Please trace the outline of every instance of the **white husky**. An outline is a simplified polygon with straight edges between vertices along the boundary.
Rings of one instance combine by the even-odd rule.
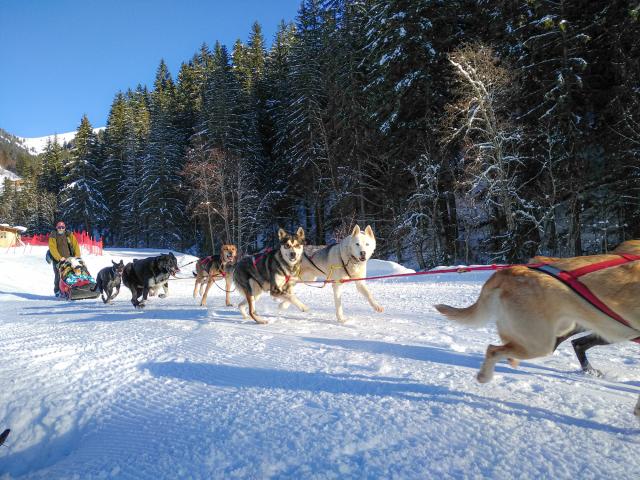
[[[331,280],[343,280],[366,277],[367,267],[367,262],[375,250],[376,242],[372,228],[368,225],[362,233],[357,224],[351,234],[345,238],[339,243],[321,248],[310,246],[305,247],[305,251],[302,258],[300,277],[301,281],[312,281],[319,277]],[[345,322],[341,299],[343,284],[340,282],[332,283],[337,319],[341,323]],[[375,311],[380,312],[384,310],[374,299],[363,281],[355,281],[357,290],[366,298]],[[289,306],[289,302],[281,302],[280,308],[284,309]]]

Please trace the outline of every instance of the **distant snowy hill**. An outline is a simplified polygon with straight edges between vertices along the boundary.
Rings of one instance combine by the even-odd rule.
[[[71,142],[75,137],[77,132],[75,131],[39,137],[29,138],[18,137],[24,147],[32,154],[39,154],[43,152],[49,140],[53,142],[56,137],[59,144],[62,145]],[[94,128],[95,133],[102,131],[106,127]]]

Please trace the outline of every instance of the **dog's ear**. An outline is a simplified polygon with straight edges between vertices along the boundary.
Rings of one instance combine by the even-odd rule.
[[[375,239],[374,233],[370,225],[367,225],[367,226],[364,231],[365,235],[369,236],[371,239]]]
[[[361,233],[361,231],[359,225],[356,225],[353,230],[352,233],[352,237],[354,237],[354,238]]]
[[[112,260],[113,267],[114,266],[120,265]]]
[[[288,234],[287,233],[284,229],[280,228],[279,227],[278,233],[278,237],[281,242],[284,238],[286,238]]]
[[[299,227],[296,232],[296,235],[301,242],[304,241],[305,237],[305,233],[303,228],[301,227]]]

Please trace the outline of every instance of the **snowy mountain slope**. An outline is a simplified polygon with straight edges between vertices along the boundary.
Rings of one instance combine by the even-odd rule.
[[[6,178],[7,178],[13,181],[18,180],[22,178],[13,172],[2,167],[0,167],[0,192],[2,192],[4,187],[4,182]]]
[[[56,137],[59,144],[62,145],[71,142],[75,137],[78,131],[73,131],[60,134],[48,135],[49,136],[26,138],[20,137],[19,139],[28,151],[33,154],[39,154],[43,152],[46,146],[49,141],[53,142]],[[94,128],[94,134],[102,131],[106,127]]]
[[[604,380],[582,375],[569,345],[562,345],[553,357],[523,363],[518,370],[501,363],[492,384],[480,385],[473,380],[487,344],[497,339],[494,329],[471,330],[447,323],[430,306],[435,303],[468,304],[474,300],[488,274],[474,273],[429,276],[416,280],[370,282],[370,289],[387,311],[376,315],[351,285],[344,290],[345,312],[351,319],[344,326],[335,322],[330,288],[296,287],[303,301],[313,308],[307,314],[292,310],[281,314],[269,298],[261,298],[257,307],[271,323],[262,327],[242,320],[237,309],[224,307],[223,291],[211,289],[208,309],[199,307],[191,297],[193,279],[172,281],[168,299],[151,298],[145,311],[133,310],[126,287],[111,306],[91,300],[68,302],[51,299],[52,267],[44,262],[44,248],[34,248],[24,254],[0,252],[0,422],[13,430],[5,448],[0,449],[0,478],[50,479],[55,478],[417,478],[637,478],[640,474],[640,429],[631,412],[640,388],[640,362],[636,345],[603,346],[590,351],[591,362],[607,374]],[[85,257],[92,273],[114,260],[152,255],[153,251],[111,250],[103,257]],[[376,262],[374,270],[378,274],[402,268],[388,262]],[[180,265],[194,258],[179,255]],[[190,275],[191,265],[184,267],[181,275]]]

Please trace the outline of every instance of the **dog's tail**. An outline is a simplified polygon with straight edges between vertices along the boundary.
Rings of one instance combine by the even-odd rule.
[[[485,284],[482,289],[480,295],[474,304],[465,308],[458,308],[443,304],[433,305],[437,310],[448,318],[462,324],[473,327],[481,327],[487,324],[492,320],[494,315],[491,306],[498,298],[496,294],[498,294],[497,290],[499,282],[496,281],[497,274],[494,274]]]
[[[486,325],[490,319],[487,315],[479,315],[480,306],[479,308],[480,298],[477,302],[470,306],[465,308],[458,308],[443,304],[433,305],[437,310],[448,318],[462,324],[474,327],[480,327]]]

